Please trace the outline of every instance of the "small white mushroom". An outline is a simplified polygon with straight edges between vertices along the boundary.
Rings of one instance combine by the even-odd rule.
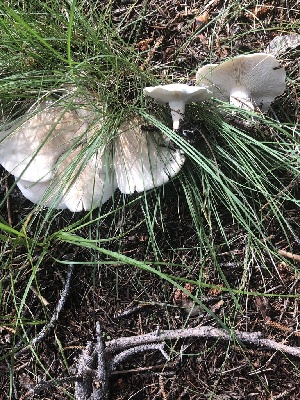
[[[52,101],[43,101],[34,109],[25,114],[21,120],[13,124],[8,130],[0,132],[0,164],[13,175],[32,182],[39,181],[39,182],[48,181],[53,175],[53,168],[59,156],[72,146],[72,144],[86,133],[88,126],[88,116],[81,116],[74,110],[67,110],[63,107],[59,106],[54,106]]]
[[[52,180],[45,182],[32,182],[21,179],[17,180],[17,184],[24,196],[34,203],[40,203],[44,206],[51,206],[58,209],[63,209],[67,208],[73,212],[77,212],[85,210],[89,210],[95,207],[99,207],[112,196],[116,188],[116,180],[104,152],[104,148],[95,153],[87,162],[83,161],[85,156],[82,145],[64,155],[61,156],[57,163]]]
[[[158,102],[164,104],[169,104],[171,111],[173,122],[173,130],[179,130],[180,121],[183,117],[185,112],[185,105],[188,103],[204,101],[210,98],[211,94],[203,84],[201,87],[190,86],[185,84],[175,83],[176,84],[171,84],[152,87],[148,87],[144,88],[144,94],[153,98]]]
[[[202,87],[209,87],[214,97],[224,101],[228,101],[235,106],[246,109],[253,110],[259,106],[263,111],[267,111],[275,97],[281,95],[284,91],[286,86],[285,83],[286,73],[274,56],[269,54],[261,53],[237,56],[220,64],[209,64],[198,69],[196,76],[196,84]]]
[[[179,149],[175,149],[168,147],[168,141],[158,133],[143,131],[141,127],[143,120],[137,117],[122,123],[118,131],[118,135],[115,140],[114,165],[118,187],[122,193],[128,194],[136,192],[142,192],[162,185],[179,172],[185,161],[185,157]]]

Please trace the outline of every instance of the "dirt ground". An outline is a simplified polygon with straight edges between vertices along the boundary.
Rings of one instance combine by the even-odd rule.
[[[174,181],[165,187],[160,204],[160,218],[155,224],[155,248],[150,244],[147,223],[138,224],[144,219],[143,200],[102,220],[97,227],[83,228],[81,234],[87,237],[100,234],[101,238],[115,237],[126,232],[120,239],[109,241],[107,248],[133,258],[155,264],[159,248],[159,259],[166,261],[163,273],[198,280],[201,275],[207,287],[197,292],[194,285],[185,284],[186,289],[202,299],[203,303],[224,322],[240,331],[261,332],[264,337],[296,347],[300,346],[298,330],[298,298],[268,297],[237,295],[240,307],[236,307],[230,294],[209,286],[223,286],[225,278],[230,287],[236,287],[244,270],[245,254],[248,253],[249,269],[245,290],[269,293],[276,287],[281,294],[300,294],[299,276],[285,262],[273,264],[271,256],[266,270],[247,246],[247,236],[226,211],[220,210],[220,218],[226,222],[226,234],[235,240],[228,246],[219,232],[215,229],[213,240],[219,251],[215,261],[201,252],[193,221],[182,188]],[[55,327],[36,348],[35,356],[28,350],[14,359],[14,382],[10,382],[9,373],[14,357],[0,359],[0,399],[8,399],[10,384],[17,399],[67,399],[73,391],[73,383],[63,383],[46,388],[34,396],[28,394],[31,387],[40,381],[59,380],[69,376],[78,356],[88,341],[94,341],[96,320],[100,322],[105,340],[148,333],[156,330],[188,328],[205,325],[218,326],[216,320],[206,311],[193,306],[184,293],[150,273],[121,264],[104,264],[107,259],[103,254],[98,265],[76,266],[66,304]],[[154,71],[157,66],[161,76],[172,80],[193,81],[198,66],[207,63],[216,63],[236,55],[251,52],[262,52],[276,36],[293,32],[293,26],[300,17],[300,5],[298,1],[241,2],[204,1],[154,0],[134,2],[130,1],[112,1],[112,21],[118,27],[121,22],[129,28],[121,30],[122,39],[131,44],[144,60],[140,67]],[[215,400],[244,399],[300,399],[300,367],[299,358],[283,354],[279,351],[220,340],[191,338],[167,342],[165,349],[171,358],[168,362],[158,351],[142,353],[129,358],[113,373],[110,385],[110,399]],[[37,325],[23,324],[28,338],[34,337],[51,317],[63,287],[67,266],[55,264],[55,259],[72,259],[77,262],[91,260],[91,250],[79,250],[70,245],[53,247],[40,266],[37,275],[40,290],[45,301],[43,310],[36,292],[29,288],[23,319],[39,321]],[[3,319],[0,341],[2,355],[10,353],[24,333],[20,324],[20,331],[16,333],[9,329],[9,322],[16,317],[9,293],[9,275],[3,273],[2,287],[3,305],[0,314]],[[12,225],[16,226],[32,209],[32,204],[15,189],[9,199],[9,206],[2,210],[3,218],[12,218]],[[290,96],[283,96],[275,109],[279,121],[288,114],[291,121],[298,123],[297,105],[299,92],[292,83],[288,83]],[[17,269],[23,257],[21,247],[17,257],[12,258],[12,274],[17,283],[15,287],[17,299],[22,297],[31,268]],[[40,238],[80,219],[83,215],[64,211],[39,232]],[[299,72],[299,48],[280,55],[281,62],[293,79]],[[265,227],[272,241],[284,249],[286,237],[273,219],[266,220]],[[300,211],[291,203],[285,210],[286,219],[292,227],[300,217]],[[133,35],[129,22],[138,21],[145,8],[148,15],[137,34]],[[2,181],[1,190],[3,195],[13,180],[1,169]],[[124,197],[118,192],[114,201],[127,204],[136,196]],[[148,199],[150,212],[154,213],[155,195],[150,193]],[[297,238],[293,241],[293,252],[300,255],[300,244]],[[104,205],[102,212],[110,211],[111,201]],[[221,266],[223,276],[215,268],[216,262]],[[32,254],[33,262],[40,254]],[[37,217],[35,229],[41,221]]]

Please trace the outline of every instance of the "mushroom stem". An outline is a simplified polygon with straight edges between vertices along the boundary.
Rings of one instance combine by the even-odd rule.
[[[230,104],[234,105],[234,106],[248,110],[254,111],[254,106],[251,99],[251,96],[248,90],[244,88],[238,88],[240,89],[235,89],[231,91],[230,96]]]
[[[179,129],[180,121],[184,118],[185,108],[185,103],[181,101],[175,100],[176,101],[171,101],[170,100],[169,105],[171,109],[171,113],[173,122],[173,130],[177,130]]]

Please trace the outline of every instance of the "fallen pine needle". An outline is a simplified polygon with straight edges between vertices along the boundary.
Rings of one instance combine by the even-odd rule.
[[[278,250],[278,253],[283,256],[287,258],[292,259],[295,261],[296,261],[300,262],[300,255],[285,251],[286,250]]]

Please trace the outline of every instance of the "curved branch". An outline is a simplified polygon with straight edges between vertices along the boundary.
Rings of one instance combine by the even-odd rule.
[[[300,358],[300,347],[294,347],[283,344],[270,339],[263,338],[261,332],[253,333],[237,331],[233,331],[230,333],[224,330],[208,326],[203,326],[201,327],[173,330],[166,330],[158,332],[152,332],[147,334],[136,336],[127,337],[111,340],[106,343],[106,351],[113,352],[117,352],[131,347],[153,343],[158,343],[173,339],[190,338],[192,337],[199,338],[203,337],[208,338],[212,338],[229,341],[239,341],[243,343],[246,343],[261,347],[265,347],[274,350],[282,352]]]

